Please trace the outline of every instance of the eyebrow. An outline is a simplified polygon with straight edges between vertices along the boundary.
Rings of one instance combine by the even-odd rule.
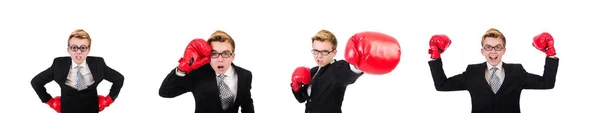
[[[232,52],[229,50],[225,50],[221,52],[226,52],[227,51]],[[213,50],[210,52],[217,52],[219,51]]]
[[[321,51],[333,51],[331,50],[322,50],[314,49],[312,50]]]
[[[502,46],[502,44],[496,44],[498,45],[494,45],[497,46]],[[486,46],[492,46],[490,44],[486,44]]]

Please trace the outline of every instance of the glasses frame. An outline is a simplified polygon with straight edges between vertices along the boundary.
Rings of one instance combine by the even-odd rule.
[[[504,46],[503,46],[499,44],[495,46],[487,45],[483,46],[483,49],[487,51],[493,51],[491,50],[501,51],[505,49]]]
[[[336,50],[330,50],[332,51],[326,50],[318,50],[315,49],[311,50],[311,51],[313,55],[317,55],[322,54],[320,55],[327,56],[329,55],[334,51]]]
[[[210,57],[211,58],[219,58],[220,55],[222,58],[228,58],[232,57],[234,53],[229,51],[230,50],[226,50],[226,51],[219,53],[215,51],[211,52]],[[227,55],[228,54],[230,55]]]
[[[90,46],[84,45],[76,46],[78,45],[68,45],[68,48],[73,52],[77,52],[78,50],[82,52],[85,52],[89,50]]]

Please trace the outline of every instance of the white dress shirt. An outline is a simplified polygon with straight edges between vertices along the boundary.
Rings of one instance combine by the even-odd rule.
[[[94,80],[89,68],[85,59],[80,65],[77,65],[73,60],[71,66],[71,67],[68,74],[66,82],[66,85],[70,86],[74,88],[78,88],[76,87],[77,81],[77,70],[79,70],[75,67],[80,66],[82,67],[80,71],[84,78],[85,84],[86,82],[85,87],[92,85],[94,82]]]
[[[349,63],[350,70],[351,70],[356,73],[361,73],[363,72],[354,66],[350,64]],[[309,97],[311,94],[311,86],[313,85],[309,85],[307,91]],[[316,76],[320,70],[321,68],[322,67],[318,67],[317,73],[316,71],[314,75]],[[331,64],[335,62],[335,59],[334,61],[329,64]],[[311,78],[311,82],[312,80],[313,79],[315,78]]]
[[[225,83],[225,85],[226,83],[234,97],[234,101],[235,101],[237,94],[238,81],[238,77],[233,68],[233,66],[230,66],[226,71],[224,74],[227,75],[223,78]],[[218,86],[220,81],[221,81],[218,76],[220,75],[218,73],[214,73],[217,75],[215,76],[217,80],[217,84]]]
[[[498,76],[500,80],[500,84],[502,84],[504,80],[505,76],[505,73],[503,67],[502,68],[503,63],[501,62],[496,66],[494,66],[499,69],[496,72],[496,76]],[[493,67],[490,63],[486,63],[487,65],[487,70],[485,72],[485,78],[488,84],[491,84],[491,82],[492,68]]]

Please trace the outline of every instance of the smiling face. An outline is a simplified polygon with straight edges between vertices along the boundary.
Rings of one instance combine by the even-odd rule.
[[[498,38],[494,38],[488,37],[489,38],[485,38],[483,42],[483,47],[481,48],[481,52],[484,57],[486,58],[487,62],[494,66],[498,65],[501,61],[502,57],[504,54],[506,49],[504,47],[503,42],[502,40]]]
[[[493,66],[495,66],[502,62],[502,57],[504,54],[506,50],[506,40],[503,34],[498,30],[494,28],[492,28],[487,31],[486,32],[482,37],[481,45],[482,45],[481,51],[482,55],[487,59],[485,60]]]

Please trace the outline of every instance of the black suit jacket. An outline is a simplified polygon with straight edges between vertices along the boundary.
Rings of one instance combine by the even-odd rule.
[[[176,68],[171,71],[164,80],[159,90],[159,96],[166,98],[171,98],[176,97],[187,92],[192,92],[195,99],[195,105],[196,103],[195,112],[198,113],[237,113],[241,105],[241,113],[254,113],[253,98],[252,100],[251,95],[252,73],[245,69],[232,64],[234,70],[238,77],[238,85],[236,98],[233,106],[229,107],[226,111],[222,110],[221,101],[219,95],[220,90],[217,83],[216,74],[209,64],[206,65],[194,70],[182,77],[176,76]]]
[[[486,63],[475,64],[469,65],[464,73],[448,78],[447,79],[442,66],[442,59],[437,59],[429,62],[428,61],[435,85],[436,90],[441,91],[447,91],[468,90],[471,96],[472,108],[472,113],[520,113],[520,107],[519,103],[521,91],[524,89],[551,89],[554,87],[559,58],[546,58],[543,76],[538,75],[526,72],[521,64],[511,64],[503,63],[503,67],[505,74],[504,81],[496,94],[494,94],[485,78],[485,71],[487,67]]]
[[[347,86],[354,83],[363,73],[356,73],[351,70],[349,63],[344,60],[339,60],[341,61],[336,61],[321,68],[317,74],[318,66],[311,68],[311,94],[309,97],[307,90],[309,86],[303,86],[299,92],[294,92],[292,89],[292,93],[293,93],[298,102],[302,103],[306,101],[305,113],[340,113],[342,112],[341,108]]]
[[[87,56],[86,61],[95,82],[90,86],[86,89],[80,91],[70,86],[66,85],[67,78],[72,62],[71,57],[59,57],[54,59],[52,66],[38,74],[31,80],[31,84],[33,88],[41,100],[41,101],[45,103],[50,100],[52,96],[46,92],[46,88],[43,86],[52,81],[55,81],[60,86],[61,90],[61,113],[99,113],[97,91],[96,89],[99,83],[103,80],[107,80],[112,83],[109,95],[115,101],[123,85],[124,79],[123,75],[111,68],[106,65],[102,57]]]

